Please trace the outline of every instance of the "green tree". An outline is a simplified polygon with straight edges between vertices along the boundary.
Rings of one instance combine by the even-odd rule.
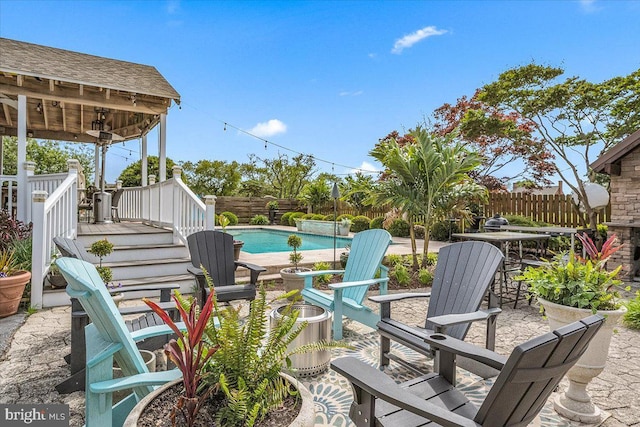
[[[444,217],[445,204],[454,191],[458,191],[461,185],[471,180],[467,174],[481,164],[481,158],[473,152],[468,151],[464,144],[455,139],[455,134],[439,136],[420,127],[410,132],[410,142],[400,145],[396,138],[388,138],[380,141],[370,153],[375,158],[383,164],[386,169],[384,178],[372,196],[372,201],[378,204],[389,204],[409,214],[414,270],[418,265],[412,216],[421,214],[425,219],[425,230],[422,267],[426,267],[431,226]]]
[[[354,176],[348,174],[340,185],[341,199],[345,201],[356,210],[357,214],[360,215],[364,212],[367,207],[371,206],[369,199],[371,194],[377,184],[372,176],[363,174],[360,172],[356,172]]]
[[[70,143],[47,140],[37,140],[30,138],[27,141],[27,161],[33,161],[36,165],[35,174],[43,174],[62,173],[67,171],[67,160],[73,158],[78,160],[84,169],[84,173],[87,178],[93,175],[94,166],[92,150],[89,146],[82,144]],[[13,175],[17,174],[17,137],[2,137],[3,149],[3,166],[4,174]]]
[[[263,159],[253,155],[249,155],[251,167],[246,169],[252,174],[247,179],[256,179],[265,183],[265,194],[269,194],[277,198],[289,198],[294,199],[298,197],[304,187],[309,181],[315,172],[315,161],[312,156],[300,154],[290,159],[286,154],[280,154],[274,159]]]
[[[219,160],[201,160],[196,163],[186,162],[182,165],[184,174],[184,179],[192,191],[201,196],[209,195],[224,196],[228,196],[235,195],[238,190],[241,178],[239,165],[235,160],[230,163]]]
[[[298,199],[305,204],[310,207],[312,212],[317,212],[322,208],[328,204],[331,199],[331,188],[327,180],[324,176],[320,176],[305,185]]]
[[[141,185],[141,160],[139,160],[127,166],[121,173],[118,178],[122,183],[123,187],[136,187]],[[155,175],[159,181],[159,158],[156,156],[148,156],[147,160],[148,164],[147,171],[148,169],[147,176]],[[166,162],[167,179],[173,178],[172,169],[176,162],[167,157]]]
[[[506,114],[515,113],[534,124],[534,136],[544,142],[555,157],[553,165],[556,173],[578,197],[587,215],[590,228],[596,229],[596,211],[589,205],[584,188],[585,180],[595,182],[597,178],[589,166],[592,161],[632,132],[640,127],[640,69],[625,77],[616,77],[601,83],[592,83],[577,77],[569,77],[563,81],[559,80],[565,71],[561,68],[543,66],[533,63],[504,71],[496,81],[484,86],[478,93],[478,100]],[[480,133],[488,125],[490,117],[478,109],[462,121],[467,131]]]

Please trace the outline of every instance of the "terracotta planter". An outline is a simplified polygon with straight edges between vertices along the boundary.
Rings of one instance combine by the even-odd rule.
[[[282,278],[285,291],[287,293],[293,290],[297,290],[301,291],[304,287],[304,283],[305,281],[304,277],[298,276],[295,272],[306,272],[313,271],[309,268],[299,267],[297,269],[289,268],[281,269],[280,272]],[[289,300],[295,299],[295,297],[290,297]]]
[[[9,316],[17,313],[25,287],[31,278],[31,273],[28,271],[19,271],[16,273],[7,277],[0,278],[0,318]]]
[[[237,261],[239,260],[241,249],[243,247],[244,243],[243,241],[235,240],[234,241],[234,260]]]
[[[555,397],[554,404],[555,410],[563,416],[572,420],[590,424],[599,424],[602,420],[601,410],[592,401],[586,389],[590,381],[603,371],[606,363],[613,331],[626,310],[624,307],[617,310],[598,311],[597,313],[605,317],[605,322],[591,342],[583,355],[567,374],[570,382],[569,387],[565,392]],[[538,298],[538,300],[543,307],[551,330],[575,322],[592,314],[591,309],[582,309],[560,305]]]
[[[290,376],[283,373],[279,373],[283,377],[298,390],[300,398],[302,399],[302,405],[298,415],[289,426],[302,427],[311,427],[315,425],[315,409],[313,397],[310,392],[306,387]],[[136,427],[140,416],[149,404],[154,399],[167,389],[181,382],[182,378],[164,385],[148,395],[138,402],[131,411],[124,422],[123,427]]]

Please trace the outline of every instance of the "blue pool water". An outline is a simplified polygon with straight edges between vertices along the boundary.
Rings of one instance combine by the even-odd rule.
[[[240,240],[244,242],[243,251],[253,254],[267,253],[272,252],[289,252],[293,249],[286,245],[289,234],[296,234],[302,238],[302,246],[297,250],[333,249],[334,241],[333,236],[318,235],[300,232],[292,232],[269,229],[259,228],[257,229],[227,229],[227,232],[233,235],[236,240]],[[336,248],[339,250],[352,243],[352,238],[336,237]]]

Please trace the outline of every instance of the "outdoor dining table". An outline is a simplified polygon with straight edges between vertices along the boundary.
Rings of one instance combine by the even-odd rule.
[[[507,225],[500,226],[500,230],[511,231],[515,231],[529,233],[543,234],[547,234],[551,236],[569,236],[571,240],[571,250],[573,251],[575,247],[575,236],[578,232],[579,228],[565,227],[533,227],[523,226]]]
[[[464,240],[473,240],[491,243],[497,245],[503,251],[505,258],[499,271],[500,289],[500,305],[502,305],[503,299],[502,291],[507,283],[506,276],[508,271],[520,269],[520,265],[514,268],[510,259],[509,250],[510,243],[514,242],[518,242],[519,246],[519,263],[522,258],[522,241],[536,241],[538,244],[547,240],[551,237],[549,234],[531,233],[527,233],[511,231],[498,231],[496,232],[462,233],[456,233],[452,234],[453,238]]]

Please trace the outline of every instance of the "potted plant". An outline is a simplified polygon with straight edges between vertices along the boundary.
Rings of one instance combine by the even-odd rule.
[[[0,249],[0,318],[15,314],[18,310],[25,288],[31,277],[31,272],[24,269],[23,265],[15,255],[15,248]]]
[[[104,282],[106,284],[111,282],[113,277],[111,269],[108,267],[102,267],[102,261],[103,257],[107,256],[112,253],[114,249],[114,245],[105,238],[93,243],[88,250],[88,252],[98,257],[99,257],[99,266],[96,268]]]
[[[208,273],[206,277],[212,291],[199,314],[194,301],[189,301],[176,292],[174,297],[187,331],[186,334],[178,329],[170,317],[152,301],[145,301],[177,334],[178,340],[165,345],[165,352],[183,373],[183,378],[163,386],[140,401],[128,416],[124,426],[134,426],[146,417],[151,420],[172,419],[179,422],[184,418],[189,426],[197,419],[207,425],[241,426],[252,425],[273,413],[268,425],[314,426],[315,421],[315,407],[310,392],[290,376],[282,373],[281,369],[293,354],[345,346],[339,343],[316,342],[289,352],[286,347],[306,328],[306,322],[297,322],[298,312],[290,302],[282,316],[273,324],[266,340],[265,335],[269,328],[265,287],[260,288],[258,299],[252,300],[248,318],[244,319],[240,316],[240,307],[218,307]]]
[[[286,293],[296,290],[299,292],[304,288],[304,278],[295,273],[312,271],[310,268],[300,267],[298,265],[303,258],[302,254],[296,250],[302,245],[302,240],[297,234],[292,234],[288,236],[287,245],[293,249],[289,256],[289,260],[293,265],[293,267],[289,267],[279,270],[282,278],[284,287]]]
[[[239,260],[240,253],[244,243],[243,241],[237,240],[234,237],[233,245],[234,243],[234,260],[237,261]],[[217,216],[218,223],[221,227],[223,232],[226,232],[226,228],[230,223],[229,218],[223,214]]]
[[[619,295],[617,288],[622,282],[617,278],[621,267],[609,272],[606,268],[606,262],[613,253],[620,249],[615,235],[611,236],[603,245],[601,251],[597,249],[591,238],[584,234],[578,234],[587,255],[586,259],[578,256],[572,251],[567,254],[559,254],[550,261],[539,267],[526,269],[517,280],[521,279],[529,283],[530,293],[536,297],[549,321],[550,329],[553,330],[560,326],[571,323],[594,313],[602,314],[607,320],[584,354],[567,375],[570,383],[566,392],[556,397],[554,404],[556,411],[567,418],[586,423],[597,423],[601,421],[601,411],[592,402],[586,390],[588,383],[603,370],[606,362],[611,338],[614,328],[626,310],[617,299]]]
[[[272,200],[268,202],[267,202],[266,206],[269,211],[269,221],[271,225],[275,224],[275,219],[279,208],[279,204],[277,200]]]
[[[347,236],[349,232],[352,223],[351,219],[344,217],[340,222],[338,226],[338,231],[339,235],[343,236]]]

